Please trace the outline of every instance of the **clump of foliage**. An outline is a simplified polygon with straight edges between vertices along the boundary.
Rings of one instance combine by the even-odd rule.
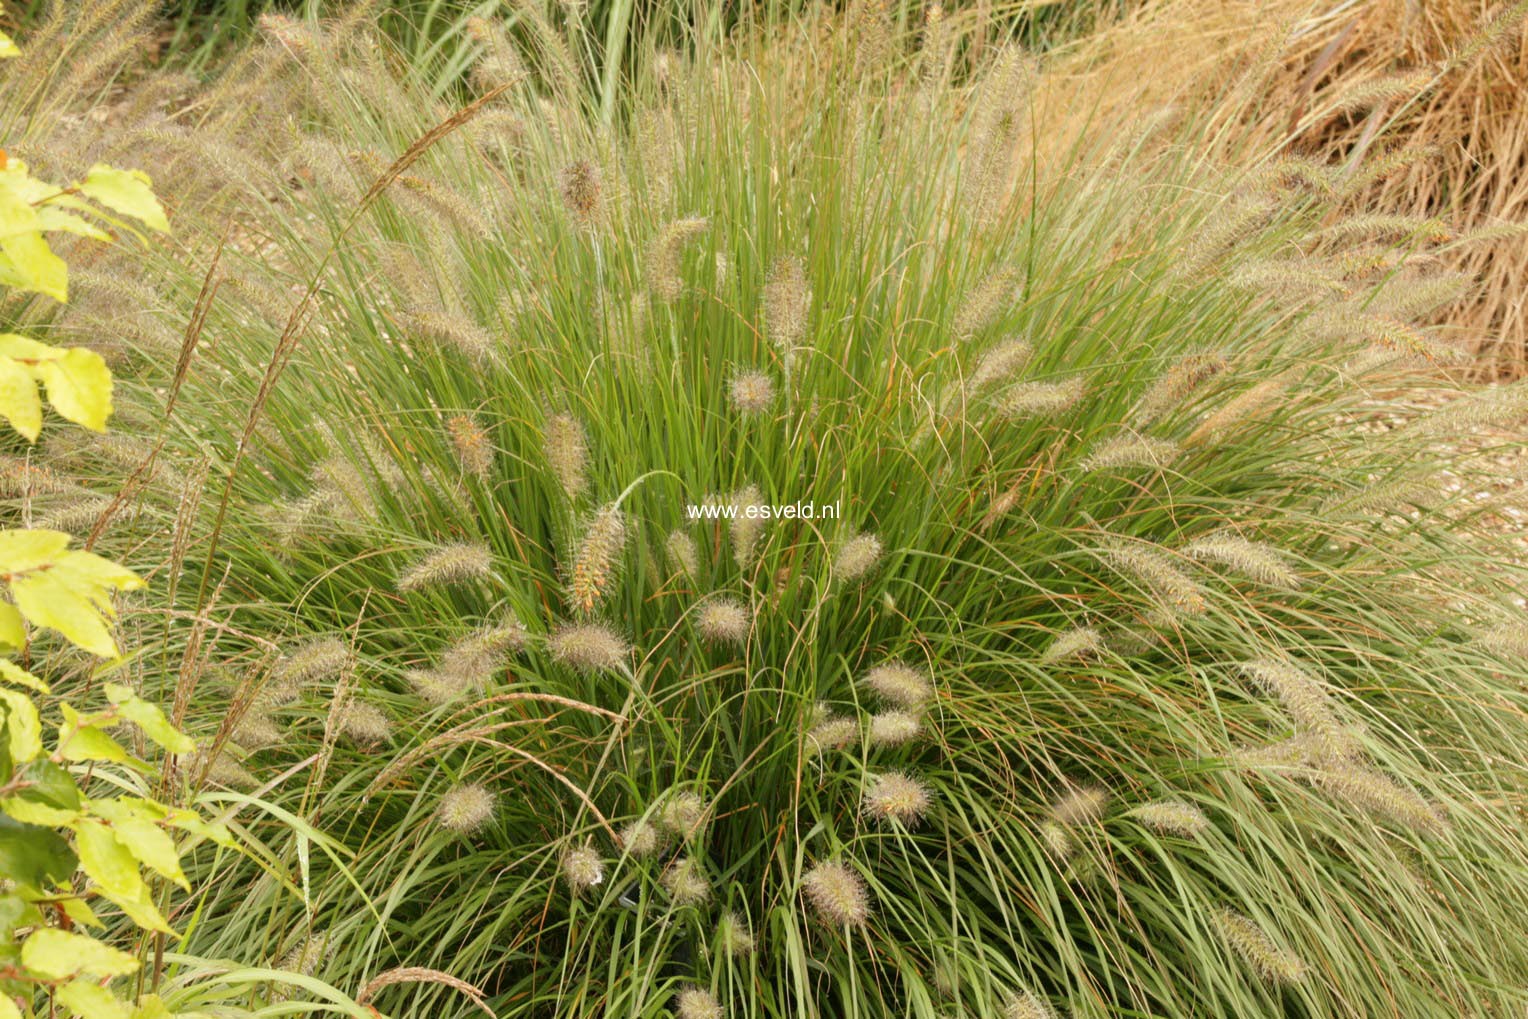
[[[182,611],[132,620],[142,640],[207,662],[185,719],[209,748],[209,786],[251,787],[328,839],[271,838],[271,858],[303,875],[299,900],[251,866],[220,873],[192,943],[214,954],[249,945],[335,982],[407,963],[455,978],[377,989],[392,1014],[495,1013],[868,1016],[1502,1014],[1525,1006],[1524,647],[1515,568],[1434,481],[1446,440],[1471,422],[1519,420],[1523,390],[1468,393],[1402,428],[1381,427],[1405,391],[1445,388],[1455,348],[1408,319],[1408,296],[1430,279],[1426,225],[1380,216],[1334,221],[1306,165],[1206,166],[1192,139],[1141,130],[1041,162],[1026,139],[1028,60],[1007,48],[958,81],[939,20],[906,31],[874,16],[848,25],[826,16],[721,46],[699,31],[686,53],[650,52],[615,111],[585,97],[556,27],[539,23],[526,53],[505,37],[465,111],[431,105],[364,23],[283,25],[194,111],[204,160],[187,160],[184,138],[155,150],[209,222],[146,282],[194,328],[172,381],[151,343],[114,344],[139,414],[191,407],[163,429],[163,464],[191,483],[142,487],[139,516],[105,537],[162,555]],[[765,520],[759,506],[841,506],[841,516]],[[57,468],[112,473],[102,451],[61,450]],[[212,158],[238,139],[242,163]]]

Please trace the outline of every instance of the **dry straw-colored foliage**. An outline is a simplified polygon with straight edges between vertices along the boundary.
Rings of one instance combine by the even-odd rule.
[[[1038,133],[1068,146],[1083,129],[1092,132],[1127,123],[1132,131],[1191,119],[1221,155],[1256,153],[1273,161],[1292,158],[1341,167],[1377,153],[1388,172],[1373,179],[1326,180],[1339,187],[1352,183],[1349,209],[1375,209],[1446,223],[1462,237],[1442,254],[1448,269],[1476,278],[1476,283],[1434,310],[1435,319],[1458,329],[1458,339],[1479,349],[1481,375],[1519,375],[1528,369],[1528,296],[1520,284],[1528,270],[1528,168],[1528,3],[1473,0],[1267,0],[1257,3],[1227,3],[1222,0],[1167,0],[1145,5],[1048,60],[1039,90],[1065,102],[1037,101],[1036,109],[1055,111],[1058,119]]]

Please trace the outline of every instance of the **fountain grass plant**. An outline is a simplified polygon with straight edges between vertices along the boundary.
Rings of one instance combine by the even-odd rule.
[[[470,1014],[478,992],[498,1016],[1156,1016],[1505,1015],[1528,1005],[1528,840],[1523,831],[1523,571],[1435,478],[1460,427],[1523,416],[1522,389],[1471,395],[1449,380],[1450,339],[1407,324],[1407,299],[1429,280],[1428,225],[1388,219],[1333,230],[1329,197],[1298,164],[1206,166],[1191,137],[1100,123],[1096,141],[1057,161],[1030,158],[1028,61],[1005,48],[958,76],[938,17],[904,34],[868,6],[846,22],[821,14],[645,56],[614,111],[584,97],[569,41],[544,22],[527,44],[487,67],[465,112],[435,105],[365,23],[282,24],[205,98],[166,120],[114,127],[100,146],[139,146],[177,208],[179,247],[143,282],[156,300],[142,334],[108,345],[144,448],[54,447],[51,468],[105,490],[128,476],[133,497],[98,543],[168,589],[176,610],[127,609],[122,626],[140,685],[217,748],[190,781],[257,794],[327,837],[321,848],[271,821],[264,867],[206,859],[191,944],[204,955],[256,951],[347,990],[404,964],[453,977],[378,986],[375,1006],[392,1016]],[[1445,389],[1458,400],[1404,428],[1387,425],[1409,394]],[[749,507],[797,503],[841,507],[840,518],[752,520]]]

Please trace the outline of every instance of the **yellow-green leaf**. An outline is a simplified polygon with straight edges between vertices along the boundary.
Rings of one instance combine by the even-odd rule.
[[[112,235],[84,218],[49,203],[37,209],[40,226],[45,231],[60,231],[87,237],[91,239],[106,242],[113,240]]]
[[[83,899],[76,897],[65,897],[55,902],[73,922],[78,925],[95,928],[103,928],[104,924],[99,919],[91,908]]]
[[[0,688],[0,704],[5,710],[5,728],[9,735],[9,750],[12,761],[19,763],[33,760],[41,753],[41,725],[37,710],[30,697],[13,690]]]
[[[180,754],[189,753],[195,750],[195,743],[173,726],[158,707],[137,697],[128,688],[115,684],[106,684],[106,693],[122,717],[136,724],[154,742],[170,752]]]
[[[136,858],[117,838],[113,831],[101,822],[83,818],[75,827],[77,849],[82,867],[90,878],[95,881],[102,891],[115,901],[119,898],[137,899],[145,890]]]
[[[102,892],[104,896],[120,908],[126,916],[142,929],[170,934],[176,934],[150,898],[147,885],[141,884],[136,895],[128,896]]]
[[[152,192],[150,178],[138,170],[121,170],[97,163],[88,172],[86,178],[78,187],[81,193],[118,213],[136,218],[152,229],[168,233],[170,227],[162,206]]]
[[[23,1019],[19,1010],[8,994],[0,993],[0,1019]],[[1,57],[6,54],[0,54]]]
[[[157,994],[146,994],[141,996],[132,1014],[132,1019],[173,1019],[172,1014]]]
[[[13,234],[0,239],[0,251],[6,256],[11,284],[19,288],[39,292],[60,302],[67,302],[67,265],[52,250],[40,230]]]
[[[56,360],[45,361],[37,366],[37,373],[46,388],[49,401],[57,412],[66,419],[94,431],[104,431],[112,409],[112,377],[102,357],[95,352],[81,348],[69,348]]]
[[[131,590],[142,586],[142,581],[133,573],[102,557],[83,551],[66,551],[56,555],[47,570],[32,570],[11,578],[11,591],[15,604],[25,618],[33,624],[55,629],[81,648],[103,657],[116,657],[117,651],[105,621],[114,615],[109,595],[113,589]],[[0,554],[0,564],[8,561]]]
[[[106,988],[84,980],[75,980],[58,988],[54,995],[55,1001],[83,1019],[131,1019],[129,1006]]]
[[[42,529],[0,530],[0,568],[11,574],[26,572],[41,567],[49,567],[67,548],[72,536],[62,532]]]
[[[42,424],[42,407],[35,376],[25,367],[8,357],[0,356],[0,413],[15,430],[30,441],[35,441],[40,433]]]
[[[21,956],[23,966],[49,980],[60,980],[82,974],[98,977],[122,976],[136,972],[140,965],[134,956],[86,936],[54,928],[42,928],[33,932],[22,945]]]
[[[21,52],[12,39],[6,34],[0,31],[0,58],[13,58],[19,56]]]
[[[145,866],[189,891],[190,886],[178,862],[178,855],[173,841],[165,831],[150,821],[139,819],[127,819],[113,824],[117,839]]]
[[[172,809],[167,811],[164,819],[167,824],[193,835],[205,838],[225,848],[235,848],[235,841],[225,824],[208,822],[193,811],[182,809]]]
[[[49,687],[40,680],[8,659],[0,659],[0,679],[15,685],[29,689],[40,694],[46,695],[50,692]],[[0,603],[0,618],[4,617],[4,609],[9,609],[14,613],[14,608],[7,603]],[[15,617],[20,626],[20,617],[18,612]]]
[[[24,621],[16,607],[8,602],[0,602],[0,645],[18,648],[24,645],[26,638]],[[41,682],[19,668],[15,670],[23,673],[24,679],[16,680],[18,684],[36,689],[42,686]],[[8,675],[0,678],[11,678]],[[43,689],[38,692],[47,692]]]
[[[78,811],[63,809],[33,800],[12,797],[0,801],[0,811],[19,822],[48,827],[59,827],[73,825],[80,817]]]
[[[111,737],[91,723],[83,720],[69,704],[59,704],[60,711],[65,720],[59,727],[59,751],[64,759],[71,761],[106,761],[114,763],[128,763],[130,759],[125,749]]]

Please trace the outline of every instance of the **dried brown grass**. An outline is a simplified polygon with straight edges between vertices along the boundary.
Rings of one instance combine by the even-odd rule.
[[[1336,174],[1326,183],[1353,186],[1348,207],[1438,218],[1465,235],[1445,253],[1446,268],[1476,277],[1480,285],[1434,313],[1481,356],[1473,371],[1483,376],[1528,374],[1528,298],[1520,283],[1528,269],[1528,230],[1501,230],[1528,219],[1528,4],[1457,0],[1269,0],[1251,5],[1214,0],[1161,0],[1074,44],[1047,63],[1036,108],[1046,120],[1037,133],[1061,150],[1089,132],[1118,129],[1139,131],[1190,120],[1215,158],[1301,159],[1339,168],[1384,151],[1390,172],[1368,181]],[[1493,231],[1472,241],[1469,232]]]

